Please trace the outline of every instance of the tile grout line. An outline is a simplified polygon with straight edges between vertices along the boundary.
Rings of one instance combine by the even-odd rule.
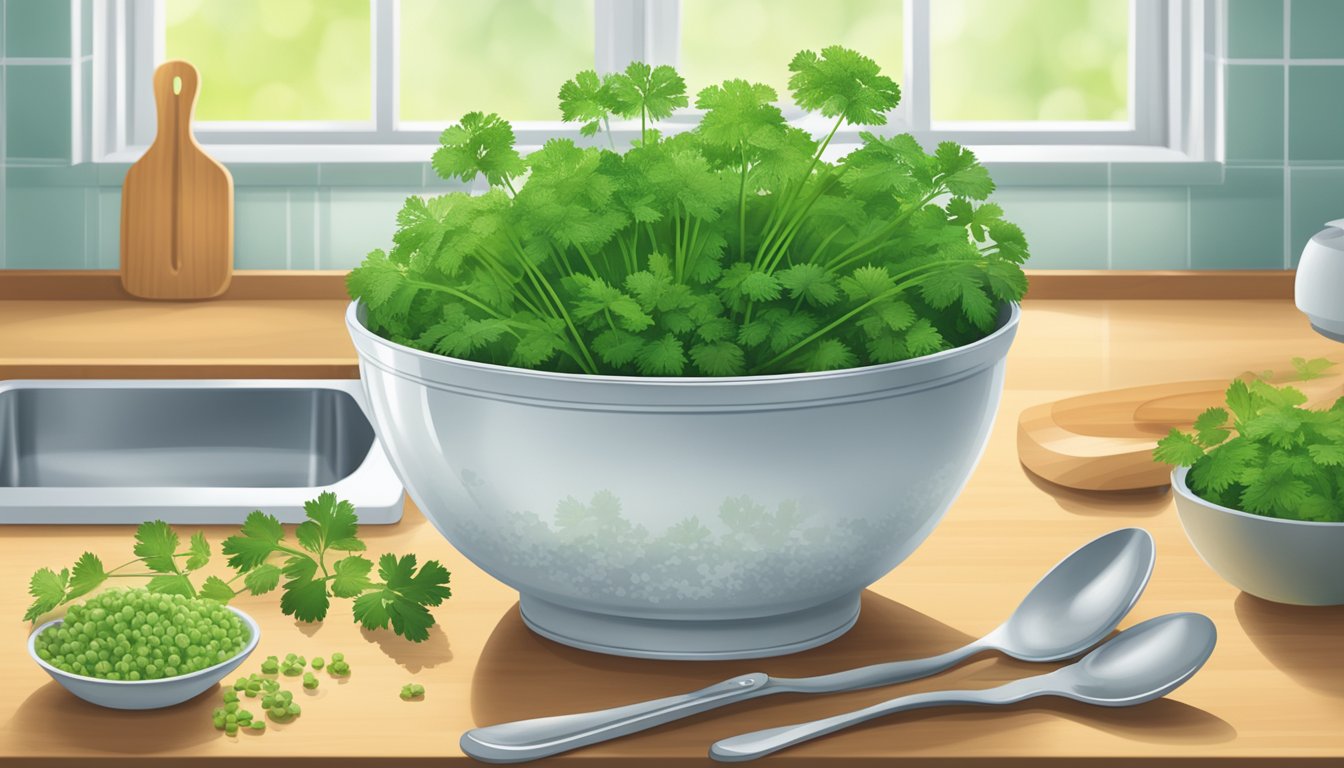
[[[1283,250],[1282,260],[1284,269],[1291,269],[1292,253],[1291,234],[1292,206],[1290,144],[1289,138],[1290,124],[1289,114],[1290,104],[1291,16],[1292,0],[1284,0],[1283,11],[1283,114],[1282,118],[1283,172],[1283,217],[1282,228]]]
[[[291,203],[292,199],[292,190],[287,188],[285,191],[285,261],[286,269],[293,269],[293,232],[292,207]]]
[[[312,190],[313,200],[313,269],[320,269],[321,259],[321,220],[324,214],[324,206],[321,205],[321,193],[319,189]]]
[[[1107,244],[1106,257],[1106,266],[1108,270],[1113,269],[1113,197],[1112,174],[1113,163],[1107,162],[1106,167],[1106,240]]]
[[[1186,194],[1186,231],[1185,254],[1184,265],[1186,269],[1193,269],[1192,244],[1192,187],[1188,186],[1185,188]]]

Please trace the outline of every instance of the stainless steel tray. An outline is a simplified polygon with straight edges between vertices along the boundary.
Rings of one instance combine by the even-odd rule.
[[[304,520],[303,503],[327,489],[355,504],[361,523],[390,523],[401,519],[403,491],[365,413],[359,381],[325,380],[0,380],[0,523],[136,523],[153,518],[178,523],[240,523],[254,508],[273,514],[286,523]]]

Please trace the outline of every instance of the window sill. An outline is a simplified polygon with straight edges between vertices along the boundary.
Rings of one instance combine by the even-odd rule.
[[[981,145],[971,147],[989,169],[998,187],[1048,187],[1177,186],[1219,184],[1223,179],[1223,162],[1195,160],[1178,151],[1161,147],[1064,145],[1042,146]],[[407,188],[466,188],[462,185],[437,178],[428,162],[437,146],[415,144],[393,145],[258,145],[214,144],[204,149],[232,171],[238,186],[374,186]],[[100,159],[99,185],[120,185],[125,169],[141,156],[142,150],[125,150]],[[828,159],[842,157],[855,147],[851,144],[834,144],[827,152]],[[524,153],[536,147],[519,147]]]

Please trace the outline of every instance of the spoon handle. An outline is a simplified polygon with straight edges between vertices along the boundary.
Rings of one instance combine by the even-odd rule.
[[[861,668],[807,678],[771,678],[761,673],[732,678],[694,692],[604,710],[511,722],[473,729],[463,734],[459,745],[466,754],[485,762],[510,763],[537,759],[613,739],[734,703],[776,693],[835,693],[898,683],[930,676],[949,668],[990,646],[977,642],[934,657],[876,664]]]
[[[999,705],[1008,704],[1045,693],[1038,676],[1015,681],[995,688],[978,690],[930,691],[887,700],[862,709],[808,722],[760,730],[727,738],[714,743],[710,749],[710,757],[719,762],[737,762],[755,759],[803,742],[890,714],[932,707],[954,705]]]

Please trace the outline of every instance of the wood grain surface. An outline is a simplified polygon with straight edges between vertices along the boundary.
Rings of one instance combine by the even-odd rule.
[[[211,728],[208,717],[220,691],[166,711],[134,713],[104,711],[75,700],[49,680],[24,652],[23,584],[38,566],[66,566],[87,549],[114,560],[129,551],[132,529],[114,526],[0,528],[0,607],[8,652],[0,654],[0,764],[19,766],[416,766],[472,764],[456,747],[460,732],[478,724],[597,708],[686,691],[747,671],[800,675],[945,651],[996,627],[1051,564],[1094,536],[1125,526],[1146,527],[1156,538],[1158,557],[1152,583],[1124,626],[1171,611],[1199,610],[1217,622],[1220,644],[1205,669],[1167,699],[1132,709],[1101,709],[1060,701],[1039,701],[996,710],[963,707],[899,715],[781,753],[764,763],[798,766],[1261,766],[1344,765],[1344,664],[1339,663],[1344,609],[1278,606],[1241,594],[1203,565],[1184,537],[1167,490],[1099,494],[1064,489],[1028,475],[1016,459],[1016,421],[1023,409],[1087,392],[1171,381],[1227,379],[1242,371],[1283,366],[1288,356],[1341,356],[1337,345],[1316,335],[1289,302],[1028,302],[1007,369],[1007,386],[988,448],[966,489],[924,545],[866,593],[855,629],[826,647],[786,657],[753,661],[689,663],[623,659],[577,651],[539,638],[522,626],[514,593],[462,558],[413,507],[400,524],[363,529],[371,549],[442,559],[453,572],[454,597],[435,612],[440,624],[421,646],[356,628],[343,601],[322,626],[296,624],[280,615],[273,597],[243,599],[238,605],[261,621],[264,637],[247,673],[267,654],[345,652],[354,670],[347,683],[326,679],[315,694],[299,693],[304,715],[261,736],[227,737]],[[743,704],[552,760],[564,766],[703,766],[710,742],[737,733],[831,714],[908,692],[956,686],[984,687],[1046,669],[989,655],[928,681],[815,699],[789,695]],[[319,302],[286,309],[290,321],[252,339],[252,355],[312,355],[314,344],[333,349],[346,344],[336,310]],[[167,331],[176,323],[122,316],[120,354],[161,361],[186,348]],[[2,305],[0,321],[43,327],[39,305],[27,308],[27,322]],[[396,694],[411,680],[426,685],[425,701],[405,703]],[[242,346],[253,326],[213,332]],[[249,313],[236,306],[213,322],[240,321]],[[206,536],[216,546],[228,530],[208,527]]]
[[[1164,383],[1090,393],[1024,409],[1018,419],[1018,450],[1021,463],[1040,478],[1071,488],[1090,491],[1138,490],[1168,484],[1170,469],[1151,460],[1158,441],[1173,428],[1189,430],[1198,415],[1209,408],[1224,406],[1228,379]],[[1239,378],[1249,382],[1260,376],[1277,385],[1291,385],[1307,395],[1309,408],[1326,408],[1344,394],[1344,374],[1338,370],[1304,381],[1291,368],[1242,373]]]
[[[156,68],[153,83],[157,114],[157,132],[153,143],[129,170],[123,183],[120,234],[121,282],[127,293],[145,299],[199,299],[217,296],[227,290],[231,278],[233,258],[233,183],[228,170],[206,154],[196,141],[190,127],[200,77],[195,67],[184,61],[169,61]]]

